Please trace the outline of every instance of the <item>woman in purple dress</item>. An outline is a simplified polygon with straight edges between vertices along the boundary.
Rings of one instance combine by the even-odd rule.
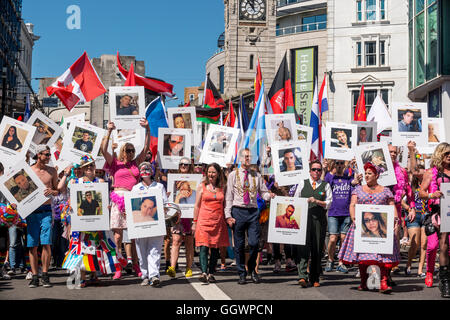
[[[393,254],[359,253],[354,252],[355,215],[355,204],[361,204],[384,205],[390,205],[394,206],[394,197],[389,188],[381,186],[377,182],[379,175],[376,167],[369,162],[364,165],[366,185],[362,186],[357,186],[352,193],[350,208],[350,215],[353,222],[349,230],[339,253],[339,259],[343,260],[345,264],[358,264],[361,278],[361,283],[357,290],[364,291],[368,290],[367,283],[368,278],[367,269],[369,265],[379,265],[381,274],[380,293],[389,293],[393,290],[388,284],[388,270],[399,264],[400,254],[394,231]],[[395,222],[395,228],[398,228],[398,220],[396,211],[394,212]]]

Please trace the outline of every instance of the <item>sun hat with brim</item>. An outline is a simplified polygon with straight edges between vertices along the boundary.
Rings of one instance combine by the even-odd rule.
[[[45,151],[49,151],[50,149],[47,145],[41,144],[39,146],[38,144],[36,148],[35,149],[35,154],[33,158],[35,160],[37,160],[37,156],[38,154],[43,152]]]
[[[189,158],[185,157],[183,157],[182,159],[181,157],[179,164],[186,164],[190,165],[191,164],[191,160]]]
[[[95,162],[95,161],[91,155],[85,155],[81,157],[80,168],[84,167],[90,164]]]

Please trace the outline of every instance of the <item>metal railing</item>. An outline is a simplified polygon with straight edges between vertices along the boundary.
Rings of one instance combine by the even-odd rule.
[[[276,36],[282,36],[286,35],[312,31],[317,31],[326,29],[327,25],[328,24],[324,21],[325,22],[320,22],[305,24],[280,28],[276,29]]]
[[[296,3],[303,2],[306,0],[278,0],[277,3],[277,7],[280,7]]]

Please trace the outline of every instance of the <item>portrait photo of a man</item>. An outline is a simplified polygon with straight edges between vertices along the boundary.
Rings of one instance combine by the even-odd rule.
[[[279,150],[280,172],[285,172],[290,171],[301,170],[304,168],[303,167],[300,150],[299,148],[287,148],[289,149],[285,149]]]
[[[46,144],[48,141],[52,136],[54,132],[54,130],[47,126],[41,121],[38,119],[36,119],[35,123],[32,125],[36,126],[36,130],[34,135],[32,139],[32,142],[38,145],[39,144]]]
[[[80,203],[78,207],[78,211],[77,212],[78,216],[87,216],[100,215],[102,214],[101,209],[100,201],[101,194],[97,194],[96,192],[90,191],[86,191],[84,195],[84,199],[83,200],[82,197],[82,191],[78,192],[79,200],[82,199],[81,202]]]
[[[153,196],[149,197],[131,199],[132,209],[133,222],[136,223],[155,221],[158,221],[157,207],[156,202],[156,198]]]
[[[164,146],[163,155],[166,156],[184,156],[184,144],[185,140],[183,135],[169,134],[165,134],[164,137]]]
[[[275,222],[275,227],[278,228],[296,229],[300,229],[300,228],[294,216],[295,209],[295,205],[289,204],[285,209],[284,213],[280,215],[277,215]],[[277,212],[281,211],[282,212],[280,207],[285,206],[282,204],[278,204]]]
[[[75,130],[73,138],[74,142],[74,148],[78,150],[82,151],[86,153],[91,153],[95,142],[95,138],[96,134],[89,131],[77,127]]]
[[[18,202],[20,202],[26,198],[38,188],[36,184],[32,181],[26,172],[23,169],[17,173],[10,179],[6,181],[5,186],[9,189],[11,193]]]
[[[331,147],[347,149],[349,149],[352,147],[351,144],[351,130],[346,129],[332,128],[331,131],[332,140],[331,141]]]
[[[228,135],[224,132],[218,131],[220,132],[215,133],[212,138],[209,151],[226,154],[228,150],[229,144],[230,139],[231,141],[231,135]]]
[[[418,115],[414,110],[410,109],[399,109],[398,112],[398,119],[402,119],[398,122],[398,131],[401,132],[418,132],[422,131],[420,126],[420,111],[418,111],[419,113]]]
[[[139,114],[138,109],[137,97],[138,96],[134,97],[130,95],[126,94],[121,96],[120,95],[116,96],[117,103],[116,104],[116,115],[121,116],[133,115],[137,115]]]

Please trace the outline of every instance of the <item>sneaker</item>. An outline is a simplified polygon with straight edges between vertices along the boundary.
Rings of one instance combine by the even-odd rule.
[[[433,273],[429,272],[426,273],[425,283],[428,288],[434,287],[433,286]]]
[[[192,269],[187,269],[185,273],[185,277],[188,278],[192,277],[193,273],[192,274]]]
[[[118,280],[120,279],[122,275],[121,271],[116,271],[113,277],[113,280]]]
[[[148,278],[144,278],[140,285],[142,286],[146,286],[149,285],[149,279]]]
[[[208,283],[208,278],[206,273],[202,273],[202,274],[199,278],[200,282],[207,283]]]
[[[0,273],[0,278],[4,279],[5,280],[10,280],[11,278],[11,276],[7,273],[5,271],[1,270]]]
[[[29,284],[29,288],[35,288],[39,286],[39,279],[38,275],[32,275],[32,278]]]
[[[404,270],[406,276],[412,275],[411,274],[411,267],[409,267],[405,268],[405,272]]]
[[[276,262],[275,260],[275,263],[273,271],[275,273],[279,273],[281,270],[281,263],[278,259]]]
[[[175,278],[176,276],[176,272],[174,267],[171,266],[167,268],[166,274],[168,275],[172,278]]]
[[[51,285],[48,273],[43,273],[42,275],[41,282],[44,288],[48,288],[52,287],[52,283]]]
[[[211,274],[209,274],[207,279],[209,283],[215,283],[216,281],[215,277]]]
[[[297,267],[293,261],[289,261],[286,265],[286,272],[290,272],[298,270],[297,269]]]
[[[157,277],[152,277],[151,281],[150,282],[150,286],[157,287],[160,285],[160,279]]]
[[[28,280],[32,280],[33,275],[32,272],[33,271],[28,271],[25,279]]]
[[[426,273],[423,272],[417,275],[417,277],[419,277],[421,279],[425,279],[426,277]]]
[[[348,273],[348,269],[347,268],[344,264],[340,264],[336,269],[336,271],[344,273]],[[359,273],[359,270],[358,271]]]
[[[356,278],[360,278],[360,273],[359,268],[357,272],[355,275]]]
[[[334,266],[334,261],[330,261],[328,260],[326,264],[325,270],[323,271],[327,272],[331,272],[333,270]]]
[[[13,268],[6,273],[11,276],[12,276],[16,275],[15,268]]]
[[[236,261],[234,260],[231,264],[231,266],[236,266]]]

